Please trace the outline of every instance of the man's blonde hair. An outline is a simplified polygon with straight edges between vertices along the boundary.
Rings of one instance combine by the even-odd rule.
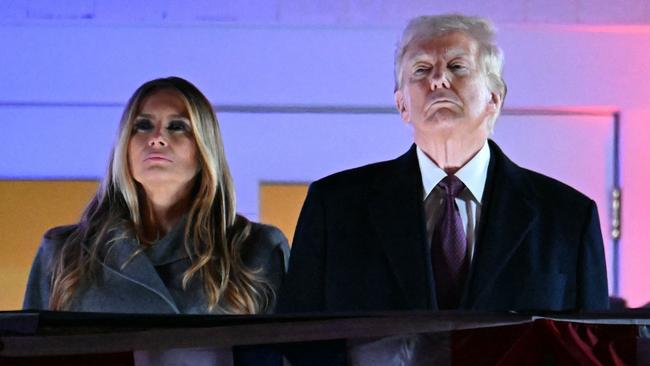
[[[482,71],[486,77],[489,89],[500,96],[502,107],[507,91],[507,86],[502,76],[504,59],[502,50],[497,45],[495,41],[495,32],[492,22],[484,18],[457,14],[446,14],[448,15],[421,16],[411,19],[405,28],[395,50],[394,61],[394,76],[395,80],[394,91],[400,90],[402,83],[402,64],[407,48],[414,39],[429,39],[455,32],[462,32],[473,38],[478,44],[478,61]],[[491,131],[498,116],[498,112],[490,122]]]

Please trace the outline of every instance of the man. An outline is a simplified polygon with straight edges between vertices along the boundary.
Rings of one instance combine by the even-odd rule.
[[[457,15],[417,17],[405,29],[395,55],[395,101],[402,120],[413,127],[414,144],[406,153],[396,159],[338,173],[311,184],[296,230],[288,272],[279,300],[279,312],[291,312],[461,309],[487,311],[574,311],[607,309],[608,295],[603,246],[595,202],[567,185],[515,165],[489,137],[506,95],[506,86],[502,78],[502,55],[494,40],[492,26],[486,19]]]

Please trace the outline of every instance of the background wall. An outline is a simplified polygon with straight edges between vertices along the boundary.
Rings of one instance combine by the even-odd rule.
[[[284,0],[216,1],[142,1],[74,0],[54,1],[3,1],[0,7],[0,124],[3,132],[0,147],[0,179],[95,179],[102,176],[123,103],[142,82],[159,76],[178,75],[193,81],[218,107],[228,155],[236,179],[241,211],[257,219],[259,181],[309,181],[340,169],[396,156],[407,149],[411,132],[401,124],[397,115],[253,114],[237,113],[237,106],[267,106],[392,107],[392,51],[404,21],[417,14],[456,11],[492,17],[499,30],[499,40],[506,54],[506,79],[510,87],[505,107],[554,106],[609,106],[622,112],[622,137],[623,233],[621,244],[621,294],[635,307],[650,301],[647,263],[650,232],[648,209],[650,177],[646,161],[650,148],[650,130],[646,127],[650,110],[650,6],[647,1],[511,1],[455,2],[453,6],[441,1],[288,1]],[[600,141],[602,128],[574,130],[567,124],[548,123],[548,137],[561,143],[572,142],[575,150],[560,155],[574,171],[589,172],[592,166],[608,166],[607,157],[577,154],[590,139]],[[534,136],[522,128],[520,136],[509,137],[510,150],[527,151]],[[593,179],[606,185],[609,172],[594,174]],[[539,166],[557,165],[559,160],[542,159]],[[313,157],[318,164],[304,163],[306,156]],[[607,216],[607,208],[601,204],[601,216]],[[333,153],[346,159],[332,159]],[[514,155],[515,162],[526,158]],[[559,155],[550,148],[548,155]]]

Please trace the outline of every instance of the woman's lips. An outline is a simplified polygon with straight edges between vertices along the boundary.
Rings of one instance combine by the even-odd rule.
[[[164,161],[171,162],[172,160],[168,158],[164,155],[160,154],[148,154],[144,160],[145,161]]]

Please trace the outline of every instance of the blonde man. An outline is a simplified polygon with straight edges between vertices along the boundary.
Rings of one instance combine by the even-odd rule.
[[[488,311],[531,310],[554,311],[600,310],[608,307],[607,281],[601,232],[595,202],[567,185],[514,164],[489,137],[506,95],[506,85],[501,75],[503,61],[500,49],[495,43],[491,23],[485,19],[460,15],[422,16],[411,20],[404,32],[395,54],[395,102],[402,120],[413,128],[414,143],[405,154],[395,159],[337,173],[312,183],[302,210],[294,238],[288,274],[281,292],[279,309],[285,312],[324,311],[433,310],[450,309]]]

